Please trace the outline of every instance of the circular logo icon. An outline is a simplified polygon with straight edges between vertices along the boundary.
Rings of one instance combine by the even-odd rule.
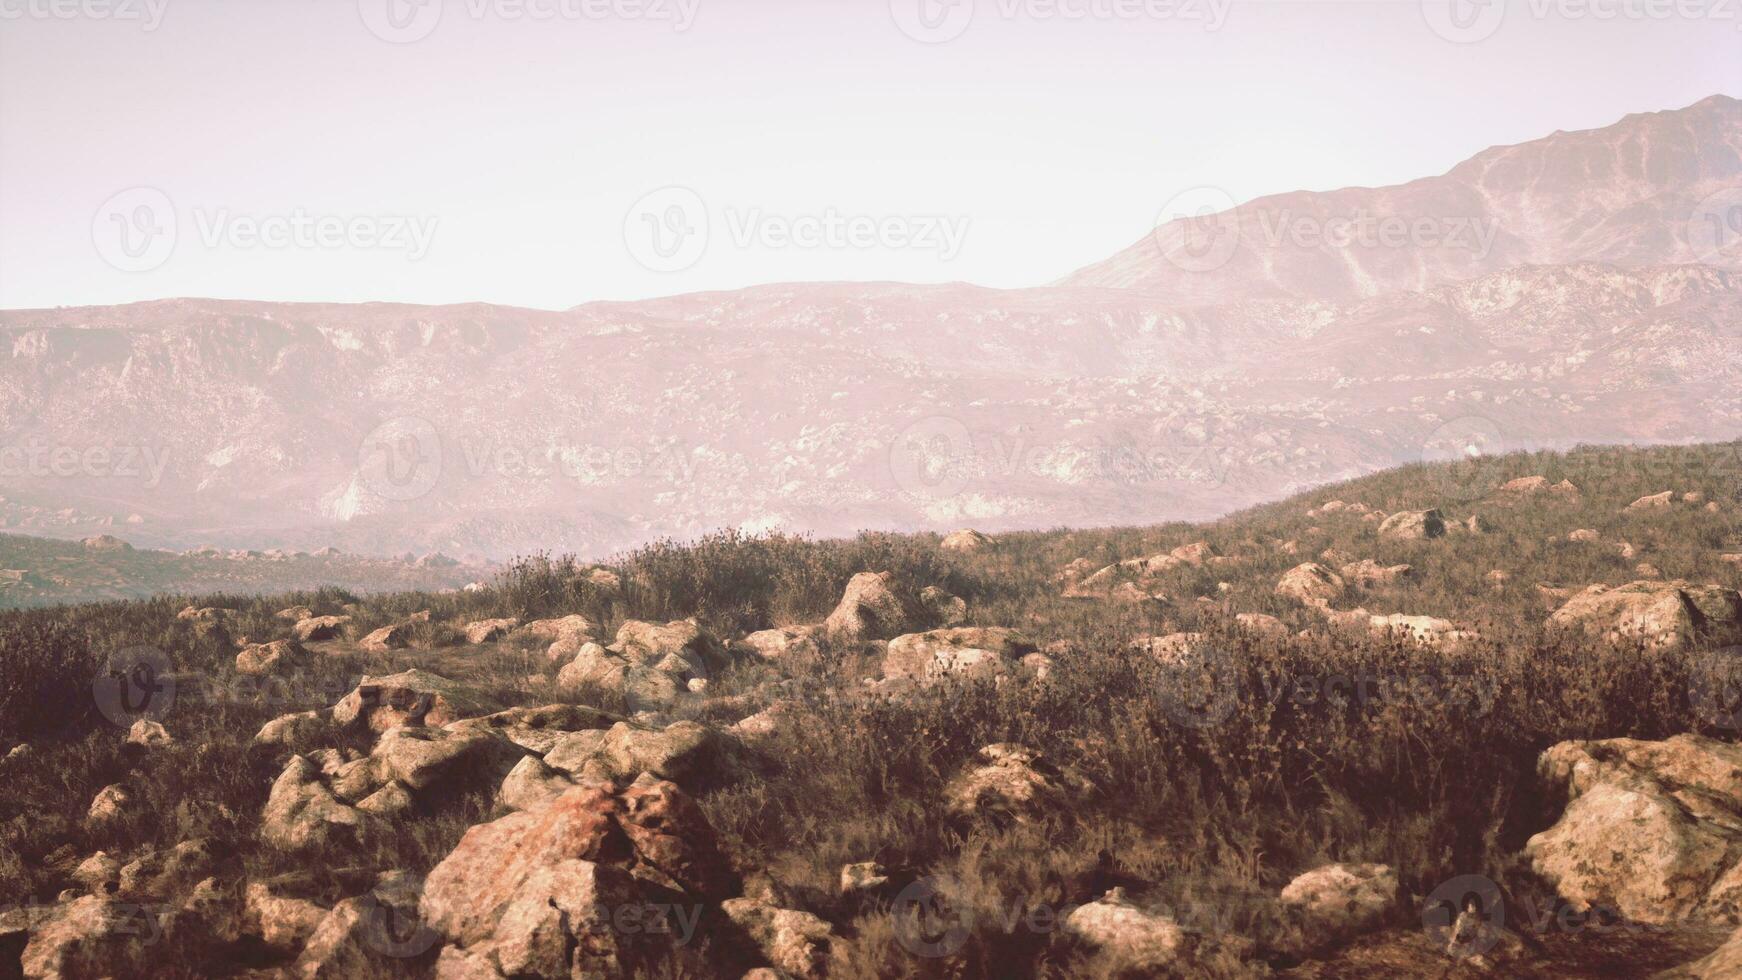
[[[178,235],[177,213],[167,194],[157,188],[135,187],[117,193],[104,202],[94,214],[91,229],[93,245],[104,261],[121,272],[138,273],[154,270],[167,262],[176,247]]]
[[[413,43],[429,36],[438,26],[442,17],[444,0],[358,0],[358,8],[361,19],[370,32],[380,39],[395,44]]]
[[[911,495],[936,499],[952,497],[962,492],[968,484],[974,449],[973,438],[965,424],[954,418],[935,416],[922,419],[908,426],[896,435],[890,449],[889,459],[892,478],[897,488]]]
[[[1732,187],[1721,190],[1703,199],[1696,207],[1688,223],[1687,240],[1696,260],[1702,263],[1715,263],[1727,255],[1742,257],[1737,247],[1742,240],[1742,187]]]
[[[899,30],[911,39],[927,44],[939,44],[953,40],[967,31],[974,17],[974,0],[890,0],[891,15]]]
[[[1227,264],[1238,250],[1241,238],[1235,200],[1226,191],[1216,187],[1200,186],[1178,193],[1166,203],[1158,214],[1153,239],[1162,255],[1168,262],[1185,271],[1199,273],[1214,271]]]
[[[442,466],[442,449],[440,437],[434,426],[423,418],[401,417],[385,421],[365,436],[358,449],[358,479],[365,489],[387,500],[406,501],[421,498],[434,489],[440,477]]]
[[[948,957],[960,951],[971,934],[973,922],[972,910],[953,898],[961,892],[950,879],[930,876],[916,880],[907,886],[895,897],[891,909],[897,940],[901,947],[912,955],[928,958]]]
[[[388,902],[372,891],[361,899],[361,917],[362,937],[366,947],[377,954],[397,959],[416,958],[434,947],[443,938],[423,920],[416,902],[402,903]],[[415,894],[422,895],[422,882],[415,882]]]
[[[1420,457],[1422,462],[1430,465],[1429,480],[1436,493],[1446,498],[1459,501],[1476,500],[1496,491],[1500,484],[1501,469],[1489,458],[1506,453],[1505,440],[1498,425],[1490,419],[1477,416],[1466,416],[1443,423],[1434,429],[1423,442]]]
[[[1492,880],[1482,876],[1465,875],[1450,879],[1432,891],[1425,900],[1422,917],[1423,926],[1434,943],[1454,959],[1465,959],[1483,955],[1499,943],[1504,933],[1505,909],[1500,890]]]
[[[1688,690],[1690,707],[1698,718],[1708,725],[1727,730],[1742,730],[1742,646],[1732,646],[1718,650],[1705,652],[1693,657],[1689,667]]]
[[[1505,17],[1505,0],[1422,0],[1422,14],[1428,26],[1435,34],[1448,41],[1461,44],[1477,43],[1494,35],[1501,27]]]
[[[634,204],[625,217],[623,229],[624,240],[632,257],[645,268],[656,273],[673,273],[689,269],[701,260],[707,249],[710,231],[708,210],[700,194],[687,187],[671,186],[648,193]]]
[[[162,651],[152,647],[136,646],[115,651],[107,659],[103,668],[93,682],[93,699],[102,716],[117,727],[129,728],[138,720],[160,722],[167,717],[175,701],[176,687],[172,663]]]
[[[1195,643],[1175,649],[1151,651],[1162,669],[1159,699],[1163,712],[1177,724],[1190,728],[1208,728],[1218,726],[1228,719],[1237,706],[1239,677],[1233,659],[1209,644]]]

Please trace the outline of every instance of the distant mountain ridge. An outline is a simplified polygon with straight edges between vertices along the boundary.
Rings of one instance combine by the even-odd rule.
[[[552,312],[486,305],[298,304],[183,299],[102,308],[0,311],[0,432],[0,529],[69,538],[109,531],[143,546],[316,549],[330,544],[361,555],[433,551],[482,560],[549,548],[599,555],[661,536],[685,537],[727,525],[843,534],[862,528],[1039,527],[1204,518],[1320,483],[1449,453],[1606,442],[1723,441],[1742,434],[1742,273],[1734,237],[1711,249],[1687,231],[1703,202],[1742,193],[1742,102],[1718,97],[1677,112],[1630,116],[1614,127],[1483,152],[1444,176],[1389,189],[1283,196],[1294,214],[1422,217],[1425,206],[1494,222],[1493,253],[1475,261],[1417,247],[1238,249],[1219,267],[1181,268],[1145,242],[1055,287],[1001,291],[962,285],[788,284]],[[1259,235],[1272,212],[1240,210]]]

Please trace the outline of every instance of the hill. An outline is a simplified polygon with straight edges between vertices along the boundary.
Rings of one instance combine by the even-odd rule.
[[[30,963],[81,955],[110,972],[272,970],[566,976],[574,961],[603,975],[713,975],[771,965],[795,976],[1641,976],[1717,955],[1688,976],[1720,976],[1736,918],[1724,885],[1736,872],[1735,656],[1742,643],[1742,444],[1528,453],[1386,471],[1201,524],[984,535],[866,535],[838,542],[724,533],[687,546],[653,544],[596,567],[546,558],[515,563],[486,591],[358,597],[333,589],[268,598],[171,598],[0,613],[0,735],[22,745],[0,762],[0,889],[48,904],[0,921],[0,940]],[[150,942],[103,925],[118,903],[162,916]]]

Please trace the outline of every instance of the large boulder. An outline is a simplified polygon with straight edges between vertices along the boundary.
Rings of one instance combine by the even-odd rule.
[[[743,931],[764,957],[781,975],[807,980],[823,976],[833,932],[828,923],[811,913],[776,907],[755,898],[743,897],[722,902],[721,910],[732,923]]]
[[[1281,892],[1280,901],[1283,907],[1293,913],[1302,932],[1301,951],[1318,951],[1334,947],[1358,936],[1381,928],[1396,906],[1399,890],[1399,878],[1389,866],[1374,864],[1330,864],[1305,873],[1292,880]]]
[[[440,939],[417,919],[421,884],[416,878],[403,872],[390,872],[382,876],[368,893],[341,901],[321,919],[303,945],[291,974],[306,980],[338,980],[355,977],[384,977],[398,975],[404,960],[432,949]]]
[[[818,649],[815,637],[818,627],[812,626],[797,626],[771,629],[750,633],[734,645],[735,649],[745,654],[767,660],[777,660],[793,654],[815,654]]]
[[[243,933],[256,939],[279,954],[295,954],[306,946],[308,940],[328,914],[327,910],[307,900],[276,895],[267,883],[255,881],[245,887]]]
[[[1595,584],[1574,596],[1549,617],[1548,625],[1580,631],[1616,642],[1642,642],[1650,648],[1665,650],[1682,649],[1700,636],[1717,645],[1742,644],[1742,593],[1719,585],[1698,586],[1682,581],[1643,580],[1612,588]]]
[[[595,928],[600,911],[645,903],[643,882],[713,903],[730,896],[738,886],[699,807],[672,784],[645,775],[620,794],[604,783],[583,783],[566,790],[544,805],[472,827],[429,875],[422,896],[423,919],[453,948],[442,953],[442,969],[470,968],[475,976],[568,976],[571,965],[577,975],[617,976],[627,972],[625,932]]]
[[[451,731],[478,731],[497,734],[525,750],[542,756],[550,751],[565,736],[574,732],[608,728],[624,719],[610,712],[584,705],[556,704],[537,707],[517,707],[481,717],[463,719],[444,726]]]
[[[308,618],[297,622],[293,628],[293,635],[298,642],[305,643],[338,639],[342,637],[345,628],[352,618],[348,616],[321,616]]]
[[[236,670],[240,673],[252,675],[284,675],[293,673],[306,667],[312,662],[313,656],[296,640],[279,640],[270,643],[250,645],[237,654],[235,662]]]
[[[1548,793],[1564,794],[1569,802],[1557,823],[1528,841],[1524,852],[1534,870],[1578,910],[1599,908],[1645,924],[1664,925],[1704,922],[1742,923],[1742,746],[1693,735],[1679,735],[1662,742],[1625,739],[1562,742],[1550,748],[1539,758],[1538,773]]]
[[[905,678],[928,680],[951,676],[988,676],[1006,672],[1025,656],[1037,651],[1037,647],[1015,630],[1004,628],[976,628],[945,629],[900,636],[890,642],[881,665],[886,679]]]
[[[705,630],[693,618],[661,624],[631,620],[622,624],[609,651],[638,666],[650,667],[685,679],[709,677],[712,671],[724,668],[729,662],[726,649],[720,641]]]
[[[725,752],[725,740],[715,730],[691,721],[681,721],[657,731],[619,723],[604,731],[583,731],[563,736],[544,758],[546,764],[580,779],[612,781],[630,779],[643,772],[687,786],[717,772],[721,767]]]
[[[943,550],[967,554],[978,553],[992,548],[994,543],[990,537],[976,530],[964,529],[953,532],[942,539],[940,546]]]
[[[1182,968],[1181,961],[1189,955],[1190,945],[1186,930],[1164,912],[1146,910],[1130,901],[1122,888],[1115,888],[1099,900],[1079,906],[1068,915],[1061,926],[1064,933],[1082,942],[1093,951],[1105,975],[1116,976],[1129,972],[1144,975],[1171,975]]]
[[[1422,540],[1442,537],[1447,533],[1447,527],[1442,514],[1436,509],[1420,511],[1407,511],[1394,514],[1384,520],[1379,526],[1378,533],[1382,539],[1401,540]]]
[[[57,906],[33,923],[21,959],[22,977],[48,979],[126,976],[145,968],[152,945],[161,938],[165,924],[159,910],[97,896],[84,896]]]
[[[706,673],[694,673],[694,662],[681,658],[650,665],[635,663],[625,656],[590,642],[582,645],[574,658],[559,671],[557,681],[559,688],[572,693],[591,687],[620,698],[629,712],[664,711],[674,706],[683,696],[692,680],[706,680]]]
[[[359,727],[379,732],[402,726],[439,727],[462,719],[491,713],[500,707],[476,688],[416,668],[392,675],[365,676],[355,689],[334,706],[331,717],[338,725]]]
[[[412,644],[414,624],[409,622],[402,622],[379,628],[366,635],[359,644],[362,649],[373,652],[384,652],[409,648]]]
[[[856,575],[850,580],[838,605],[825,620],[824,630],[830,641],[844,643],[893,639],[912,628],[915,617],[894,589],[892,573],[863,572]]]
[[[272,786],[260,820],[259,835],[263,841],[282,850],[322,854],[329,854],[358,841],[364,831],[365,815],[339,799],[327,785],[321,767],[307,757],[298,755],[291,758]]]
[[[463,633],[468,644],[477,645],[493,642],[505,638],[519,626],[519,620],[511,618],[498,618],[471,622],[464,626]]]
[[[1342,578],[1323,565],[1311,561],[1297,566],[1283,575],[1275,588],[1275,594],[1292,599],[1310,607],[1325,607],[1344,596],[1346,585]]]

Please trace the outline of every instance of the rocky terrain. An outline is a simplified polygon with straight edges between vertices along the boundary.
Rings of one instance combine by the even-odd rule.
[[[358,555],[434,551],[485,561],[548,548],[599,556],[667,536],[690,538],[721,526],[844,535],[863,529],[1008,530],[1208,518],[1303,489],[1409,462],[1600,442],[1661,443],[1733,438],[1742,428],[1742,362],[1734,195],[1742,184],[1742,102],[1718,96],[1682,110],[1628,117],[1611,127],[1482,152],[1445,175],[1394,188],[1293,194],[1231,211],[1238,248],[1216,264],[1161,253],[1174,225],[1103,265],[1046,288],[1000,291],[961,285],[803,284],[545,312],[490,306],[319,305],[184,299],[117,307],[0,311],[0,333],[13,352],[0,368],[0,529],[64,539],[113,532],[139,547],[316,550],[331,544]],[[1339,245],[1291,231],[1273,245],[1267,228],[1286,216],[1290,228],[1387,219],[1420,231]],[[1489,237],[1453,238],[1466,225]]]
[[[1205,523],[1079,531],[879,535],[834,541],[729,533],[642,548],[597,566],[564,559],[519,560],[480,590],[359,597],[333,588],[266,598],[159,599],[0,612],[0,896],[0,973],[27,976],[757,977],[1732,977],[1742,970],[1742,752],[1733,741],[1742,719],[1742,443],[1521,454],[1391,470]]]

